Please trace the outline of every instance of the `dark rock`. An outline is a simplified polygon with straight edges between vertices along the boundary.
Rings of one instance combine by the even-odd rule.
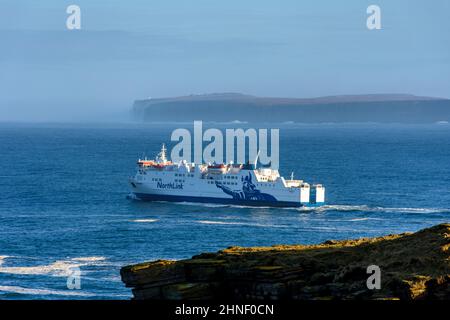
[[[204,283],[200,282],[196,283],[190,283],[184,282],[180,283],[161,287],[161,294],[160,298],[170,300],[195,300],[212,299],[217,296],[217,290],[221,285],[217,283]]]
[[[338,241],[330,241],[317,245],[281,245],[257,248],[230,247],[215,253],[204,253],[187,260],[173,261],[165,261],[161,260],[123,267],[121,271],[122,281],[129,287],[133,287],[132,291],[135,299],[180,299],[191,300],[224,298],[230,300],[254,299],[259,300],[321,300],[340,299],[344,300],[367,299],[381,300],[390,299],[413,300],[423,299],[444,300],[450,299],[450,224],[441,224],[412,234],[390,235],[385,237]],[[367,268],[371,265],[378,265],[381,271],[381,289],[367,289]]]
[[[224,268],[225,260],[219,260],[199,258],[199,259],[184,260],[185,276],[187,280],[191,282],[202,281],[215,281],[223,277]]]

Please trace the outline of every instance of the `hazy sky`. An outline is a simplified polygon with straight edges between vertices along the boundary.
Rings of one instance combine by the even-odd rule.
[[[262,96],[305,97],[344,94],[383,93],[407,93],[450,98],[450,0],[378,0],[312,1],[284,0],[164,0],[156,1],[46,0],[0,0],[0,121],[111,119],[129,110],[134,99],[214,92],[239,92]],[[81,6],[81,31],[66,30],[67,8],[71,3]],[[382,30],[367,30],[367,7],[372,4],[380,5],[382,12]]]

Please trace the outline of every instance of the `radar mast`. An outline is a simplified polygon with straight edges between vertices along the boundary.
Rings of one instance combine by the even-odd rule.
[[[167,161],[166,155],[166,151],[167,151],[164,143],[163,142],[161,150],[158,154],[157,159],[159,162],[166,163]]]

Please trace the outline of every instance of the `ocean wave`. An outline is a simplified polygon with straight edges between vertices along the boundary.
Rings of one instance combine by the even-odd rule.
[[[3,255],[1,256],[0,257],[0,267],[1,267],[5,259],[10,258],[11,258],[11,256]]]
[[[195,206],[211,208],[223,208],[230,207],[230,205],[226,204],[220,204],[208,203],[190,202],[180,202],[176,203],[179,204],[189,206]]]
[[[149,223],[156,222],[159,220],[157,219],[137,219],[133,220],[130,220],[130,222],[143,223]]]
[[[355,211],[369,211],[370,207],[366,205],[322,205],[324,206],[312,207],[307,206],[297,207],[288,207],[282,208],[280,209],[286,210],[290,210],[307,213],[309,212],[314,213],[320,213],[332,211],[349,211],[347,212]]]
[[[0,292],[14,293],[18,294],[31,295],[47,295],[70,296],[74,296],[89,297],[96,296],[96,294],[78,290],[54,290],[38,288],[27,288],[16,286],[4,286],[0,285]]]
[[[352,222],[362,221],[375,220],[382,220],[384,219],[371,218],[365,217],[367,218],[355,218],[347,220],[347,221]]]
[[[70,260],[75,261],[79,261],[92,262],[105,261],[106,259],[105,257],[99,256],[92,256],[90,257],[79,257],[73,258]]]
[[[363,230],[360,228],[353,228],[350,226],[342,227],[344,226],[329,226],[331,227],[323,226],[300,226],[299,228],[299,232],[313,232],[330,233],[334,233],[335,235],[341,233],[359,233]],[[369,233],[375,234],[379,231],[375,229],[364,229],[364,233],[367,234],[371,234]],[[334,236],[331,237],[334,238]]]
[[[200,220],[202,221],[198,221],[198,223],[205,224],[209,224],[226,225],[243,225],[243,223],[235,222],[230,222],[216,221],[204,220]]]
[[[358,228],[356,228],[337,226],[316,226],[304,225],[300,224],[295,226],[299,232],[309,231],[314,232],[334,233],[351,232],[358,232],[362,231]],[[276,225],[259,223],[239,222],[231,222],[208,220],[201,220],[197,223],[212,225],[226,225],[235,226],[271,228],[290,228],[293,226],[283,225]],[[376,232],[376,230],[364,230],[367,232]],[[359,217],[353,221],[360,221]],[[350,220],[341,220],[344,221],[352,221]],[[366,218],[361,218],[362,221]]]
[[[391,207],[372,206],[364,205],[326,205],[318,207],[311,207],[289,208],[284,208],[290,210],[296,210],[302,212],[314,212],[318,213],[334,211],[347,212],[387,212],[410,213],[450,213],[450,209],[446,208],[425,208]]]
[[[393,196],[391,195],[396,196],[401,196],[408,195],[402,192],[387,192],[383,191],[385,192],[364,192],[364,194],[369,195],[386,195]]]
[[[288,226],[280,225],[265,224],[257,223],[244,222],[230,221],[224,221],[204,220],[199,220],[198,223],[203,224],[222,225],[244,226],[257,227],[279,228],[285,228]]]
[[[95,257],[80,257],[74,258],[67,260],[59,260],[47,265],[27,266],[12,266],[4,267],[2,263],[0,263],[0,273],[12,274],[21,275],[47,275],[61,277],[66,277],[70,276],[73,272],[73,268],[79,268],[89,266],[98,266],[107,265],[106,258],[102,257]]]
[[[101,277],[103,278],[97,280],[101,281],[118,282],[121,283],[122,281],[121,276],[119,275],[113,275],[106,277]],[[97,279],[96,277],[95,279]]]
[[[450,213],[450,209],[446,208],[390,208],[376,207],[375,210],[377,210],[389,212],[412,213]]]

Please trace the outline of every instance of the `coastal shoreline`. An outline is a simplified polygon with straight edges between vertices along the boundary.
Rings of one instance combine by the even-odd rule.
[[[270,247],[256,247],[250,248],[232,247],[213,253],[204,253],[194,256],[190,259],[174,261],[164,260],[153,261],[122,267],[121,272],[122,280],[126,286],[132,288],[133,299],[186,300],[205,300],[216,299],[241,300],[445,300],[450,298],[450,224],[445,223],[413,233],[406,233],[381,237],[338,241],[330,240],[318,245],[277,245]],[[372,271],[378,267],[380,271],[380,288],[368,288]]]

